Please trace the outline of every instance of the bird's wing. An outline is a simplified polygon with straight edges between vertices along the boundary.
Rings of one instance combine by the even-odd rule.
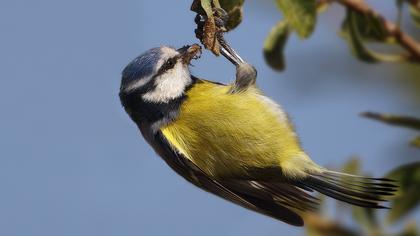
[[[246,180],[216,180],[206,175],[203,171],[177,150],[175,146],[166,139],[163,133],[158,132],[152,145],[161,157],[179,174],[192,183],[199,187],[234,203],[249,209],[274,218],[292,225],[299,226],[303,226],[303,221],[297,212],[316,208],[317,204],[316,199],[301,189],[285,183],[268,183]]]

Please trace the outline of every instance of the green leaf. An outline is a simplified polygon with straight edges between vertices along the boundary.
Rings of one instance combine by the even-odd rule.
[[[410,222],[410,223],[406,225],[404,229],[401,233],[397,234],[397,236],[417,236],[419,235],[419,231],[418,233],[417,228],[415,222]]]
[[[371,208],[365,208],[353,206],[352,209],[352,215],[356,222],[357,222],[361,225],[362,225],[368,229],[371,230],[375,229],[378,225],[376,214],[376,212]]]
[[[405,116],[401,116],[388,114],[384,114],[372,112],[365,112],[361,114],[361,115],[365,117],[379,121],[388,124],[396,126],[404,127],[412,129],[420,130],[420,119],[412,117]],[[418,136],[411,141],[410,144],[415,147],[419,147],[420,149],[420,136]]]
[[[209,18],[213,18],[213,7],[222,8],[225,10],[228,15],[228,19],[225,26],[226,30],[229,31],[237,27],[241,23],[243,15],[243,9],[244,0],[194,0],[191,6],[191,10],[197,13],[202,15],[206,14]]]
[[[351,15],[354,25],[354,27],[356,27],[358,32],[363,40],[370,40],[378,42],[385,42],[388,38],[388,33],[384,25],[383,19],[378,17],[374,15],[369,15],[360,13],[353,11],[351,11]],[[345,26],[344,27],[343,31],[346,31]]]
[[[409,5],[409,12],[413,21],[417,27],[420,27],[420,6],[415,6]],[[420,5],[419,3],[418,5]]]
[[[230,11],[235,8],[239,6],[239,7],[243,5],[244,1],[245,0],[219,0],[219,2],[222,8],[226,11]]]
[[[272,29],[269,34],[264,43],[264,55],[265,59],[269,66],[276,70],[283,70],[285,66],[284,55],[284,48],[286,43],[289,36],[289,29],[288,25],[286,21],[279,21]]]
[[[315,27],[316,23],[317,9],[315,0],[275,0],[276,5],[282,12],[284,16],[290,24],[290,25],[296,32],[300,38],[308,38],[312,33]]]
[[[353,11],[351,9],[347,9],[347,14],[342,26],[342,33],[343,37],[347,39],[354,55],[359,59],[363,61],[373,63],[381,61],[394,62],[398,62],[403,61],[407,59],[405,56],[401,55],[384,54],[371,51],[364,43],[364,39],[372,39],[378,41],[387,41],[387,38],[383,28],[384,27],[379,18],[375,18],[369,17]]]
[[[229,31],[235,28],[241,23],[243,16],[243,8],[244,0],[219,0],[219,2],[222,8],[228,13],[229,17],[228,21],[225,26],[228,31]]]
[[[361,60],[367,62],[379,62],[365,46],[362,40],[358,27],[357,13],[353,12],[353,11],[348,9],[346,18],[343,24],[343,28],[348,30],[348,33],[347,38],[354,55]]]
[[[419,136],[415,138],[409,143],[413,146],[418,147],[420,148],[420,136]]]
[[[396,196],[392,201],[391,205],[391,209],[387,217],[387,221],[390,223],[393,223],[399,220],[413,210],[420,202],[420,162],[414,163],[402,166],[390,172],[386,177],[387,178],[397,181],[397,185],[399,186]]]
[[[332,3],[329,1],[319,1],[317,4],[317,13],[319,14],[324,12],[329,8]]]
[[[209,18],[212,17],[213,17],[212,4],[212,0],[200,0],[201,5],[202,9],[206,12],[206,14]]]
[[[373,112],[365,112],[361,114],[361,115],[368,118],[383,122],[392,125],[410,128],[413,129],[420,130],[420,119],[412,117],[406,116],[393,115],[389,114],[384,114]]]
[[[353,174],[357,175],[358,174],[360,173],[360,168],[361,164],[359,158],[355,157],[351,157],[350,160],[345,163],[342,169],[344,173]]]
[[[361,234],[355,229],[348,227],[333,219],[328,219],[322,216],[317,214],[304,214],[305,228],[307,232],[307,235],[316,236],[357,236]]]

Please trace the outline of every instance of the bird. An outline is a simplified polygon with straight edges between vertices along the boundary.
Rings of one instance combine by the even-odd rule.
[[[136,125],[147,142],[162,159],[177,173],[195,186],[248,209],[295,226],[304,226],[304,213],[318,210],[319,200],[315,193],[317,192],[350,204],[367,208],[387,208],[383,204],[388,196],[392,195],[397,187],[392,180],[384,178],[373,178],[337,172],[318,166],[302,149],[299,138],[288,115],[279,104],[264,94],[257,86],[255,68],[242,60],[239,56],[230,50],[223,49],[221,53],[236,65],[236,81],[230,85],[198,78],[190,73],[191,60],[197,58],[201,53],[201,48],[197,43],[176,49],[169,46],[162,46],[150,49],[131,61],[123,70],[119,95],[122,106]]]

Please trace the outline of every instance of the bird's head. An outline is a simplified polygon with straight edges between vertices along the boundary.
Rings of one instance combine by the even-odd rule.
[[[189,46],[185,46],[179,49],[165,46],[151,49],[136,58],[126,66],[122,73],[122,77],[120,91],[120,97],[122,104],[129,115],[137,124],[148,124],[155,126],[152,130],[174,118],[178,111],[179,106],[185,98],[185,93],[188,88],[192,86],[194,80],[191,76],[189,70],[189,62],[200,54],[202,48],[197,44]]]
[[[148,103],[167,103],[182,96],[187,88],[192,82],[189,70],[189,65],[191,60],[199,55],[201,48],[198,44],[189,46],[185,46],[179,49],[175,49],[167,46],[163,46],[151,49],[136,58],[126,66],[122,73],[122,78],[120,90],[120,97],[128,98],[133,96],[137,99],[140,99]]]

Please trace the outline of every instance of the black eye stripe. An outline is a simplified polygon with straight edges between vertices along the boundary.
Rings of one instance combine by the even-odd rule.
[[[160,70],[165,71],[166,71],[173,68],[177,62],[178,57],[174,57],[167,59],[163,64],[160,69]]]

